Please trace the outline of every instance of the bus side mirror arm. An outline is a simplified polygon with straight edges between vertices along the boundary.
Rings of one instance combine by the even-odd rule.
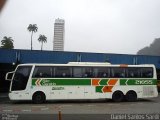
[[[13,77],[14,71],[10,72],[8,72],[5,77],[5,80],[10,81],[11,81]]]

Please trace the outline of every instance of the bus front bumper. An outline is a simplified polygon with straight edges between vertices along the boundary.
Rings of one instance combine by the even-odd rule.
[[[25,94],[21,92],[13,91],[11,92],[9,92],[9,99],[12,100],[31,100],[31,97],[30,99],[29,94]]]

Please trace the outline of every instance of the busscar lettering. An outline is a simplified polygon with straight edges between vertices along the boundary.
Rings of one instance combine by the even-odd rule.
[[[64,90],[64,87],[52,87],[52,90]]]

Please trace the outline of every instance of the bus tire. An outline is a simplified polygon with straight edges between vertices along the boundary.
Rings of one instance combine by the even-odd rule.
[[[126,100],[129,102],[135,102],[137,99],[137,95],[135,91],[131,90],[132,91],[128,91],[125,96]]]
[[[44,103],[46,101],[46,97],[44,93],[40,91],[36,92],[35,92],[32,97],[32,99],[33,103],[37,104]]]
[[[124,97],[124,96],[123,92],[119,91],[115,91],[112,96],[112,100],[115,102],[119,102],[123,101]]]

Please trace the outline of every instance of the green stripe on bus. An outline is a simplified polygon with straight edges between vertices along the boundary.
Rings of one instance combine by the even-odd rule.
[[[32,79],[32,85],[38,85],[45,86],[60,85],[91,85],[91,79]]]
[[[36,85],[36,83],[35,83],[37,79],[32,79],[32,85]]]
[[[45,78],[47,79],[32,79],[32,85],[35,86],[35,85],[38,86],[45,86],[60,85],[86,85],[91,86],[91,80],[93,79],[83,79],[79,78],[81,79],[75,78],[77,79],[57,79],[59,78],[55,79],[49,79]],[[157,80],[155,79],[119,79],[119,84],[122,85],[157,85]],[[107,85],[107,84],[109,80],[110,79],[101,79],[99,83],[99,86]]]
[[[98,92],[102,93],[102,88],[105,86],[96,86],[96,92]]]
[[[108,79],[100,79],[102,80],[98,83],[101,85],[107,85]]]
[[[157,85],[157,80],[155,79],[120,79],[120,85]]]

